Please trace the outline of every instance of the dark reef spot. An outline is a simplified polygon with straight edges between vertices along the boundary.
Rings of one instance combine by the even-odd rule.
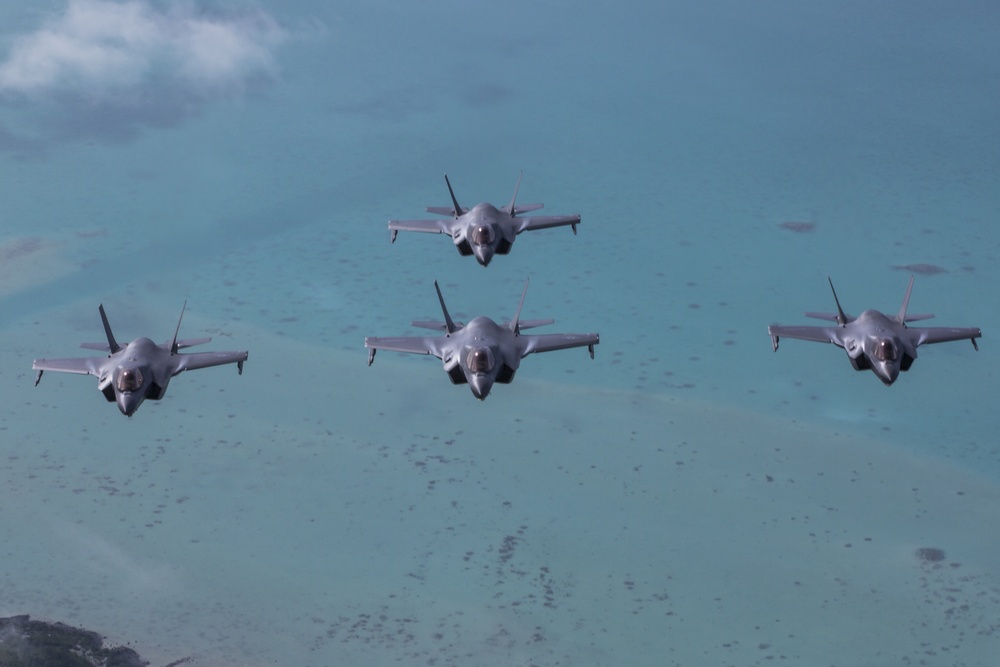
[[[916,555],[921,562],[934,563],[942,562],[945,558],[945,551],[939,548],[924,547],[916,550]]]
[[[0,259],[7,260],[12,260],[29,255],[43,249],[45,244],[40,238],[32,237],[25,237],[12,240],[0,247]]]
[[[906,271],[923,275],[934,275],[948,272],[948,270],[940,266],[926,263],[913,263],[915,264],[899,265],[892,265],[891,268],[898,271]]]
[[[798,233],[806,233],[814,231],[817,223],[805,221],[785,221],[778,226],[783,229]]]

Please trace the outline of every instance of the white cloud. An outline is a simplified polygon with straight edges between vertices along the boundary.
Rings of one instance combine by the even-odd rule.
[[[49,18],[37,32],[13,38],[7,59],[0,64],[0,95],[33,99],[54,95],[80,97],[100,103],[112,101],[117,96],[143,94],[146,88],[166,88],[202,98],[239,91],[251,80],[274,75],[276,68],[273,51],[285,39],[285,32],[269,14],[254,9],[237,14],[203,12],[190,3],[171,3],[163,10],[148,0],[70,0],[64,13]]]

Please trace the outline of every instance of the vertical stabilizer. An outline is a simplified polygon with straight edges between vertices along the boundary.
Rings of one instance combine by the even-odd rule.
[[[902,324],[906,324],[906,313],[914,281],[914,276],[911,275],[907,289],[899,312],[896,319]]]
[[[521,171],[518,178],[513,195],[509,203],[504,210],[511,215],[515,215],[515,204],[519,188],[520,183],[523,176],[523,171]]]
[[[177,354],[178,350],[177,342],[177,338],[179,331],[184,312],[186,308],[186,301],[185,299],[182,309],[173,338],[171,342],[170,351],[171,355]]]
[[[837,318],[838,325],[845,326],[848,320],[848,319],[841,306],[833,285],[832,280],[828,275],[828,281],[831,287],[837,308],[838,313]]]
[[[437,281],[435,280],[434,284],[444,316],[446,325],[446,331],[449,335],[455,332],[457,328],[450,315],[447,309],[440,289]]]
[[[449,180],[447,174],[445,174],[445,178],[448,189],[453,203],[454,209],[454,215],[456,218],[462,215],[463,212],[456,198]]]
[[[121,347],[114,338],[109,322],[102,304],[100,304],[99,309],[109,346],[110,353],[112,354],[118,352],[121,348]]]
[[[509,326],[511,330],[515,335],[519,335],[519,319],[521,311],[526,295],[530,279],[526,279],[525,286],[518,306],[513,318],[510,323]]]

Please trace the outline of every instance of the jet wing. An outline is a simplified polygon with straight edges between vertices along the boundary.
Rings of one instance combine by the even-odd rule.
[[[844,347],[842,336],[842,327],[836,326],[827,327],[819,326],[785,326],[773,325],[768,327],[768,332],[771,337],[774,350],[777,350],[779,338],[785,337],[824,343],[832,343]]]
[[[87,358],[47,359],[35,359],[32,365],[33,370],[42,371],[51,371],[77,374],[92,375],[100,377],[101,373],[101,366],[107,361],[106,357],[91,357]]]
[[[523,346],[522,357],[535,352],[545,352],[584,346],[589,348],[592,358],[594,354],[593,346],[599,343],[599,333],[589,334],[552,334],[519,336]]]
[[[174,375],[187,370],[192,370],[233,363],[237,363],[239,371],[242,374],[242,363],[248,359],[248,351],[236,351],[234,352],[211,352],[180,354],[173,356],[177,360]]]
[[[404,231],[434,233],[452,234],[452,220],[389,220],[388,227],[392,232]]]
[[[915,346],[926,344],[956,341],[969,339],[978,348],[975,339],[981,337],[981,331],[978,327],[966,328],[929,327],[927,328],[910,328],[905,331]]]
[[[575,234],[576,226],[581,220],[581,215],[573,215],[571,216],[534,216],[515,219],[519,224],[515,232],[519,234],[524,231],[541,229],[560,226],[572,225]]]
[[[422,354],[431,354],[440,358],[442,353],[439,344],[441,336],[425,337],[365,337],[365,347],[370,350],[370,358],[373,358],[375,350],[385,350],[405,353]]]

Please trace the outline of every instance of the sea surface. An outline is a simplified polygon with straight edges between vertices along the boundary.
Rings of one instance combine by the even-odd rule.
[[[48,0],[0,5],[0,611],[87,627],[136,650],[157,667],[389,665],[482,666],[991,666],[1000,654],[1000,357],[997,352],[1000,233],[1000,9],[991,2],[487,2]],[[440,318],[435,279],[455,319],[510,319],[529,278],[522,317],[557,320],[540,332],[600,332],[594,361],[581,348],[526,358],[511,385],[498,385],[483,403],[449,381],[435,358],[382,352],[368,368],[364,337],[426,334],[409,322]],[[34,388],[33,358],[94,355],[77,344],[104,339],[97,306],[103,303],[118,340],[170,340],[186,300],[180,337],[213,336],[203,350],[250,350],[242,377],[230,365],[180,375],[129,419],[104,400],[93,377],[48,373]],[[852,368],[841,349],[791,339],[772,352],[768,324],[808,324],[804,311],[834,311],[828,275],[846,312],[898,312],[910,275],[916,276],[909,311],[936,313],[929,325],[982,327],[979,352],[966,342],[923,347],[914,367],[890,387]],[[386,220],[430,217],[423,207],[450,205],[445,172],[461,205],[507,204],[523,171],[518,203],[545,202],[544,214],[582,214],[578,236],[565,227],[527,233],[485,270],[438,235],[403,233],[390,245]]]

